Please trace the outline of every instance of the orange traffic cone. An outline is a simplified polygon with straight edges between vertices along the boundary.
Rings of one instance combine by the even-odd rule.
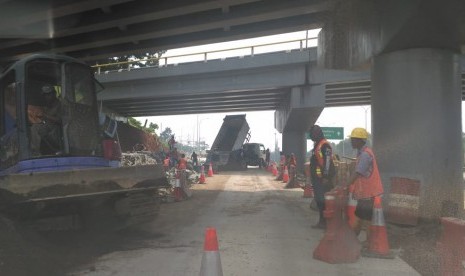
[[[212,177],[213,175],[212,163],[209,164],[208,177]]]
[[[201,172],[199,180],[199,184],[205,184],[206,182],[204,170],[204,166],[201,166]]]
[[[180,173],[181,172],[176,170],[176,175],[174,191],[173,190],[175,201],[182,201],[184,198],[183,191],[181,187]]]
[[[350,185],[349,188],[348,199],[346,209],[346,215],[348,224],[352,227],[355,223],[356,218],[355,217],[355,211],[357,203],[357,199],[356,201],[353,197],[354,185]]]
[[[363,251],[362,255],[366,257],[385,258],[394,258],[394,255],[390,251],[387,236],[387,232],[385,224],[384,218],[381,201],[381,197],[377,196],[374,200],[374,204],[373,211],[372,221],[370,226],[369,237],[368,236],[369,245],[368,249]]]
[[[278,175],[278,171],[276,165],[277,164],[273,164],[272,171],[273,176],[277,176]]]
[[[284,166],[284,169],[282,181],[283,183],[287,183],[289,180],[289,176],[287,166]]]
[[[204,251],[201,263],[200,276],[221,276],[223,275],[221,262],[220,255],[218,251],[218,244],[216,232],[216,228],[207,228],[205,232],[205,236]]]
[[[306,198],[312,198],[314,197],[314,193],[313,188],[312,186],[307,184],[303,188],[304,192],[303,197]]]

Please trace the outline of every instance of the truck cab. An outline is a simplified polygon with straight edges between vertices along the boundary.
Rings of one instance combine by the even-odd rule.
[[[261,168],[266,166],[265,160],[266,158],[266,152],[265,147],[263,144],[259,143],[247,143],[243,144],[243,153],[246,164],[252,166],[258,166]]]

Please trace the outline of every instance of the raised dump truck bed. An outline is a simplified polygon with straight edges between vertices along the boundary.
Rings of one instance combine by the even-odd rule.
[[[249,133],[250,129],[245,117],[246,117],[245,113],[240,115],[228,115],[223,119],[223,123],[212,145],[208,155],[206,163],[212,163],[214,170],[218,170],[224,168],[233,168],[237,167],[244,168],[245,164],[241,164],[241,160],[240,151],[245,140],[248,141]]]

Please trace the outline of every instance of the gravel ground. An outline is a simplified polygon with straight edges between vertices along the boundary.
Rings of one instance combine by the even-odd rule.
[[[15,224],[4,218],[0,218],[0,275],[45,275],[64,275],[68,272],[80,267],[88,271],[96,269],[91,264],[100,257],[112,252],[128,251],[152,246],[153,240],[159,240],[162,244],[171,231],[179,226],[178,221],[183,221],[188,224],[195,222],[201,211],[206,209],[222,188],[224,181],[217,181],[204,186],[197,186],[203,191],[195,193],[193,197],[187,201],[162,205],[163,212],[159,218],[152,223],[117,232],[102,228],[91,231],[59,232],[51,232],[40,234]],[[400,257],[422,275],[438,275],[438,257],[436,251],[436,245],[441,229],[440,225],[432,224],[422,224],[416,227],[402,227],[389,224],[388,228],[389,240],[391,248],[398,253]],[[228,209],[227,216],[235,217],[235,209]],[[225,175],[219,175],[216,179],[228,179]]]

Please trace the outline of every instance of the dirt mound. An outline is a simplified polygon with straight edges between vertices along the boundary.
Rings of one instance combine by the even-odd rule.
[[[123,152],[138,151],[144,150],[153,152],[155,151],[159,151],[160,147],[160,144],[156,135],[147,133],[128,124],[123,123],[119,122],[118,125],[118,135],[120,142],[121,148]]]

